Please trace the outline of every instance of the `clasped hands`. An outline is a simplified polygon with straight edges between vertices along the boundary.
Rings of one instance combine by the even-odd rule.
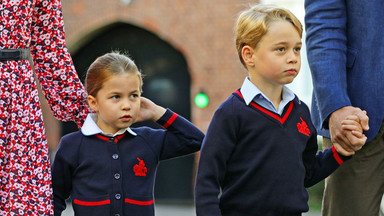
[[[349,156],[354,155],[356,151],[360,150],[366,142],[367,138],[363,133],[363,129],[365,131],[369,130],[369,124],[368,126],[369,118],[367,112],[355,107],[350,106],[346,106],[337,110],[330,115],[329,122],[329,129],[331,137],[331,140],[337,152],[345,156]]]

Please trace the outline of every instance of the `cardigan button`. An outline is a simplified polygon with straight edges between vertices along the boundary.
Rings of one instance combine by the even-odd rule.
[[[120,179],[120,177],[121,177],[119,173],[115,173],[114,176],[115,179]]]
[[[118,160],[119,156],[118,154],[114,154],[113,153],[112,158],[116,160],[117,158]]]
[[[121,195],[119,194],[115,194],[115,198],[118,200],[122,199],[121,198]]]
[[[115,213],[115,216],[119,216],[121,215],[117,213],[116,215]]]

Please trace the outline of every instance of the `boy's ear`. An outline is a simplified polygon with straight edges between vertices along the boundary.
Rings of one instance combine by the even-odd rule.
[[[242,49],[242,53],[241,51],[242,57],[244,61],[247,66],[253,66],[255,65],[255,61],[253,57],[254,53],[254,49],[251,47],[247,45],[245,45]]]
[[[88,104],[92,110],[94,110],[96,112],[98,111],[98,107],[96,98],[94,96],[90,95],[88,95],[87,98]]]

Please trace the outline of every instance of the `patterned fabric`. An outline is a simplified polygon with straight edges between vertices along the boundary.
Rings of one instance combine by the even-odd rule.
[[[51,177],[48,149],[35,77],[29,61],[5,61],[0,63],[0,176],[0,215],[53,215]],[[88,108],[85,102],[85,90],[78,77],[67,49],[65,43],[61,4],[59,0],[1,0],[0,9],[0,49],[30,48],[36,74],[46,98],[56,118],[63,121],[75,121],[80,127],[88,112]]]

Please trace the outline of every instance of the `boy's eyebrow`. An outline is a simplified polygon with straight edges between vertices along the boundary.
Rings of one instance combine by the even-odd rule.
[[[279,42],[278,42],[274,44],[275,46],[278,45],[285,45],[289,44],[289,42],[283,41]],[[294,45],[302,45],[302,44],[301,40],[300,42],[298,42]]]

